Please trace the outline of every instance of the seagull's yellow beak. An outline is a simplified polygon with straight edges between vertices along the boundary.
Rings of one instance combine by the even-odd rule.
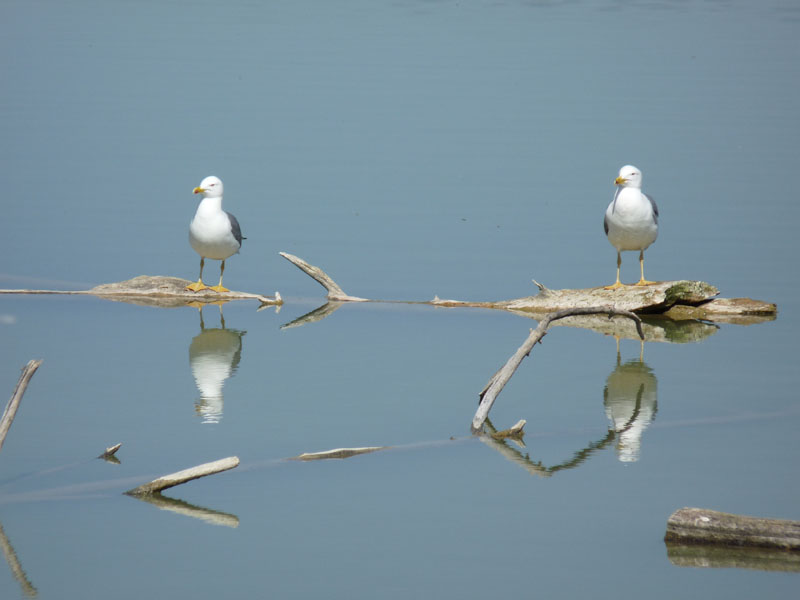
[[[625,177],[620,176],[615,179],[615,185],[620,185],[624,184],[628,181]],[[195,191],[196,194],[199,188],[198,187]]]
[[[205,188],[200,187],[196,187],[193,191],[194,194],[202,193],[206,191]]]

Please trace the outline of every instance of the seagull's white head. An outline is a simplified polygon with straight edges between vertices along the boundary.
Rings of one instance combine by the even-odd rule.
[[[223,193],[223,183],[218,177],[212,176],[208,176],[202,180],[201,184],[193,190],[193,194],[201,194],[205,197],[222,197]]]
[[[615,180],[615,184],[625,187],[631,187],[641,189],[642,185],[642,176],[641,172],[637,167],[630,165],[626,165],[621,168],[618,176]]]

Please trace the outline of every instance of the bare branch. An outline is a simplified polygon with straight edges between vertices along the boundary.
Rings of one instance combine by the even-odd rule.
[[[313,453],[304,453],[292,458],[292,460],[300,460],[305,461],[329,459],[342,459],[363,454],[370,453],[388,448],[386,445],[379,447],[342,448]]]
[[[358,302],[363,302],[368,301],[367,299],[351,296],[347,294],[320,268],[310,264],[298,257],[285,252],[279,252],[280,255],[296,266],[320,284],[328,291],[327,298],[331,300]]]
[[[23,369],[20,378],[0,420],[0,449],[2,449],[3,443],[17,412],[20,403],[30,380],[38,368],[42,364],[42,360],[30,360]]]

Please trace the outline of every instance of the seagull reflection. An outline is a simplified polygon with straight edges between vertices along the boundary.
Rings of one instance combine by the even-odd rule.
[[[605,411],[617,436],[616,448],[618,459],[623,462],[634,462],[639,459],[642,435],[655,417],[657,410],[657,380],[652,370],[643,360],[643,350],[638,359],[634,359],[622,364],[621,361],[618,340],[616,367],[608,377],[604,391],[604,399]]]
[[[202,418],[202,423],[217,423],[222,419],[224,401],[223,388],[225,381],[234,374],[240,361],[242,349],[242,337],[246,332],[226,328],[220,304],[220,328],[206,328],[204,322],[202,308],[199,309],[201,332],[193,338],[189,348],[189,359],[193,375],[201,397],[196,403],[196,411]]]

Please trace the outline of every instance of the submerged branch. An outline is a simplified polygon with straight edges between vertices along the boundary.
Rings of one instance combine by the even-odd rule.
[[[382,446],[378,447],[343,448],[313,453],[303,453],[289,460],[297,460],[306,461],[330,459],[343,459],[358,455],[370,453],[389,448],[388,446]]]
[[[603,307],[581,307],[565,309],[549,313],[540,322],[536,329],[532,331],[520,348],[511,356],[503,367],[494,374],[479,395],[480,403],[472,422],[473,433],[479,431],[482,427],[496,398],[519,366],[524,358],[529,355],[534,346],[543,338],[552,322],[572,315],[603,314],[608,314],[610,319],[613,316],[622,316],[632,319],[635,323],[640,338],[644,340],[644,335],[639,317],[630,311],[617,309],[609,306]]]
[[[1,450],[6,437],[17,412],[20,403],[30,380],[38,368],[42,364],[42,360],[30,360],[24,368],[13,393],[0,420],[0,448]]]

